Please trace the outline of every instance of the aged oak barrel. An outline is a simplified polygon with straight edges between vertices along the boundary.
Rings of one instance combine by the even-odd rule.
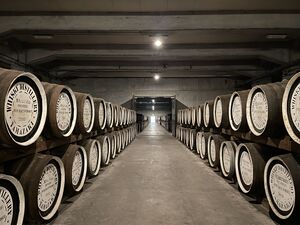
[[[208,101],[204,103],[203,112],[203,118],[204,126],[208,128],[209,128],[213,127],[214,123],[213,118],[213,101]]]
[[[229,104],[229,120],[231,128],[235,131],[245,131],[249,130],[249,129],[246,116],[246,107],[248,95],[250,91],[251,90],[244,90],[246,91],[242,91],[234,92],[231,96]]]
[[[196,137],[196,153],[199,154],[200,154],[201,148],[201,142],[202,132],[200,131],[201,132],[197,132]]]
[[[121,149],[124,150],[126,146],[126,142],[125,138],[126,134],[125,135],[125,130],[123,130],[125,129],[121,130]]]
[[[218,128],[228,128],[229,126],[229,115],[228,117],[229,102],[231,95],[219,95],[221,96],[217,96],[214,101],[213,111],[213,115],[214,125]]]
[[[192,126],[196,126],[197,118],[197,111],[195,107],[191,107],[190,111],[191,109],[191,124]]]
[[[208,139],[211,134],[212,133],[205,132],[201,132],[202,136],[201,137],[201,145],[200,158],[204,160],[205,159],[207,159],[208,153]]]
[[[86,150],[87,158],[87,173],[88,177],[93,177],[98,175],[101,165],[101,145],[99,141],[95,139],[88,139],[84,141],[79,144]]]
[[[233,141],[223,141],[220,148],[220,164],[221,170],[223,177],[224,177],[230,180],[234,179],[235,175],[235,155],[237,147],[237,144]]]
[[[196,129],[190,129],[189,142],[189,147],[191,151],[192,149],[192,152],[195,148],[195,144],[196,140],[195,141],[196,137]]]
[[[36,222],[40,221],[43,222],[51,220],[57,212],[63,196],[65,185],[65,171],[63,163],[61,159],[55,156],[40,154],[37,154],[12,162],[8,170],[17,178],[18,178],[24,190],[25,196],[25,207],[26,211],[25,218],[26,222],[30,223],[34,221]]]
[[[112,103],[108,102],[106,102],[106,125],[108,128],[112,128],[113,127],[114,119],[114,111]]]
[[[90,133],[94,125],[95,116],[95,112],[94,101],[91,95],[83,93],[75,92],[75,94],[77,102],[77,110],[78,114],[77,115],[77,119],[75,129],[76,133],[82,134],[86,134]]]
[[[225,139],[223,136],[219,135],[214,135],[214,134],[209,136],[207,144],[208,146],[207,150],[209,151],[207,152],[209,165],[213,168],[219,168],[220,164],[220,148],[223,141],[224,143]]]
[[[117,145],[117,141],[116,136],[114,132],[112,132],[109,136],[109,138],[111,142],[111,152],[110,157],[111,159],[115,159],[116,155]]]
[[[288,81],[284,81],[270,84],[260,85],[253,87],[250,91],[247,100],[246,111],[247,121],[250,129],[253,134],[257,136],[263,135],[268,136],[274,136],[282,134],[284,129],[282,117],[282,111],[281,104],[285,87]]]
[[[15,178],[11,176],[3,174],[0,174],[0,224],[11,225],[22,225],[23,223],[25,208],[25,199],[24,192],[22,186],[19,181]]]
[[[296,143],[300,144],[300,74],[299,72],[293,76],[289,81],[286,86],[283,97],[282,102],[282,114],[285,127],[289,135]]]
[[[111,142],[108,136],[106,135],[102,135],[104,136],[100,136],[96,139],[98,139],[101,145],[101,163],[103,166],[107,166],[108,165],[110,161],[111,149]]]
[[[87,171],[87,163],[88,165],[86,151],[82,146],[74,144],[70,144],[67,148],[65,152],[62,157],[62,159],[64,166],[66,174],[66,178],[65,193],[69,196],[75,195],[76,194],[80,192],[83,188],[86,179]]]
[[[43,86],[36,76],[30,73],[13,70],[0,69],[0,141],[4,144],[13,145],[28,146],[36,141],[43,131],[47,115],[47,104],[46,95]]]
[[[47,126],[45,127],[49,127],[53,136],[60,138],[63,137],[67,137],[71,135],[75,127],[77,116],[77,105],[75,96],[72,90],[68,87],[63,85],[57,85],[44,82],[42,83],[46,93],[48,106],[47,118],[46,122]]]
[[[287,154],[275,156],[270,159],[267,163],[264,172],[264,185],[266,194],[270,207],[270,208],[275,215],[282,220],[287,220],[296,222],[292,224],[299,224],[300,220],[299,216],[300,208],[300,160],[299,155]]]
[[[242,143],[237,146],[235,161],[235,170],[238,184],[242,192],[258,199],[259,201],[264,195],[264,180],[263,176],[265,165],[268,160],[272,155],[272,153],[275,154],[275,151],[268,149],[267,148],[255,143]]]
[[[119,120],[118,107],[116,104],[111,105],[113,106],[113,126],[118,127],[119,124]]]
[[[106,105],[105,100],[104,100],[100,98],[94,98],[95,112],[95,116],[94,129],[99,130],[99,129],[102,130],[105,128],[106,124]]]
[[[197,108],[196,117],[197,122],[197,126],[200,127],[202,126],[202,120],[203,122],[202,117],[203,106],[201,105],[200,104]]]

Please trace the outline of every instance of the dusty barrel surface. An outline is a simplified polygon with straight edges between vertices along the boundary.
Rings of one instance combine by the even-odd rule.
[[[80,192],[83,188],[86,179],[87,171],[87,164],[88,164],[86,151],[82,146],[74,144],[70,144],[67,148],[65,152],[62,157],[62,160],[64,165],[66,176],[66,180],[65,191],[67,195],[71,196]]]
[[[248,194],[254,197],[260,198],[264,196],[264,180],[263,175],[265,166],[268,160],[272,155],[272,151],[255,143],[243,143],[238,145],[236,152],[235,165],[236,175],[239,187],[243,193]]]
[[[225,139],[223,136],[219,135],[210,135],[208,139],[207,146],[208,144],[208,154],[207,152],[209,164],[212,168],[218,168],[220,165],[220,148],[223,141],[224,143]]]
[[[208,128],[210,128],[214,126],[213,115],[213,101],[208,101],[204,103],[203,112],[203,118],[204,126]]]
[[[229,121],[231,128],[235,131],[245,131],[249,130],[249,129],[246,116],[246,107],[248,95],[250,91],[251,90],[244,90],[246,91],[242,91],[234,92],[231,96],[229,104]]]
[[[101,165],[101,146],[99,141],[95,139],[90,139],[86,140],[79,144],[86,150],[87,160],[87,175],[90,177],[96,176],[100,173],[99,172]]]
[[[28,146],[36,141],[42,132],[46,121],[47,113],[47,104],[46,95],[43,86],[36,76],[30,73],[13,70],[0,69],[0,136],[0,141],[5,144],[12,145]]]
[[[209,137],[211,134],[212,133],[205,132],[201,132],[201,145],[200,154],[200,158],[204,160],[205,159],[207,159],[208,153],[208,141]]]
[[[190,129],[189,142],[189,147],[192,151],[193,150],[195,149],[196,137],[196,129]]]
[[[253,134],[257,136],[264,135],[273,136],[278,135],[284,133],[284,129],[282,117],[282,111],[281,104],[283,96],[284,91],[287,81],[282,81],[284,82],[280,82],[263,85],[259,85],[252,88],[249,93],[247,100],[246,111],[247,121],[250,129]]]
[[[63,137],[67,137],[71,135],[74,129],[76,124],[77,114],[77,104],[75,96],[72,90],[68,87],[63,85],[59,85],[42,82],[42,83],[46,93],[48,106],[47,120],[46,122],[47,128],[50,128],[52,135],[59,138]]]
[[[235,153],[237,148],[237,144],[233,141],[223,141],[220,148],[220,165],[222,174],[225,178],[229,179],[233,179],[235,175]]]
[[[228,128],[229,126],[229,115],[228,117],[229,102],[231,95],[219,95],[221,96],[217,96],[214,101],[213,111],[213,115],[214,125],[218,128]]]
[[[23,223],[25,207],[25,199],[24,192],[22,186],[19,181],[15,178],[11,176],[3,174],[0,174],[0,216],[1,214],[0,224],[15,225],[22,225]]]
[[[61,159],[55,156],[36,154],[36,155],[28,157],[15,161],[9,169],[14,176],[18,178],[24,190],[25,196],[25,207],[26,209],[25,220],[29,222],[32,221],[49,221],[55,216],[61,203],[64,191],[65,183],[65,172],[63,163]]]
[[[197,118],[197,111],[195,107],[193,107],[189,110],[191,110],[191,124],[192,126],[196,126]]]
[[[113,109],[113,126],[117,127],[119,125],[119,121],[118,106],[114,104],[112,105]]]
[[[106,105],[105,100],[104,100],[100,98],[94,98],[95,116],[94,129],[99,130],[99,129],[102,130],[105,128],[106,124]]]
[[[197,107],[196,117],[197,119],[196,118],[197,122],[197,126],[200,127],[202,126],[202,120],[203,122],[202,118],[203,106],[201,105]]]
[[[264,172],[264,185],[267,198],[271,209],[274,214],[279,218],[283,220],[300,220],[299,216],[300,204],[300,173],[299,156],[294,156],[291,154],[286,154],[273,157],[267,162]]]
[[[78,111],[76,125],[75,127],[76,133],[86,134],[90,133],[94,125],[95,116],[95,112],[94,101],[91,95],[83,93],[75,92],[75,94],[77,102],[77,113]]]
[[[98,139],[101,145],[101,152],[102,150],[101,154],[102,158],[101,156],[101,163],[103,166],[107,166],[108,165],[110,161],[111,149],[111,142],[108,136],[106,135],[102,135],[104,136],[100,136],[96,139]]]
[[[117,145],[117,141],[115,133],[114,132],[110,134],[109,137],[111,144],[110,142],[111,146],[111,152],[110,157],[111,159],[115,159],[116,155]]]
[[[289,135],[296,143],[300,144],[300,73],[297,73],[290,79],[286,86],[283,97],[282,102],[282,114],[285,127]]]

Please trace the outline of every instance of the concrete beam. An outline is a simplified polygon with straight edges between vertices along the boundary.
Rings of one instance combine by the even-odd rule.
[[[4,34],[5,33],[14,30],[42,30],[50,32],[52,31],[83,31],[96,32],[115,31],[119,32],[126,31],[138,32],[145,31],[153,32],[164,31],[180,30],[229,29],[300,29],[300,14],[275,14],[242,14],[188,15],[156,15],[124,16],[94,15],[88,16],[84,15],[80,16],[10,16],[0,16],[0,33]]]

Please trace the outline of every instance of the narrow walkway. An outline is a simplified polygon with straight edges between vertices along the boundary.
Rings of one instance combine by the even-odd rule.
[[[135,140],[109,167],[96,178],[89,182],[82,194],[75,199],[73,203],[69,204],[64,203],[59,215],[53,223],[59,225],[67,224],[98,225],[203,225],[270,225],[275,223],[267,216],[262,213],[244,199],[237,190],[233,188],[214,172],[202,161],[190,152],[160,126],[152,124],[141,134]]]

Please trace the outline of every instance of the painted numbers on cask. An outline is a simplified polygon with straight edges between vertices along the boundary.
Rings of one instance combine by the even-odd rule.
[[[0,224],[7,225],[5,224],[9,225],[12,223],[13,217],[13,209],[14,211],[13,204],[13,199],[11,193],[4,187],[0,187]]]

